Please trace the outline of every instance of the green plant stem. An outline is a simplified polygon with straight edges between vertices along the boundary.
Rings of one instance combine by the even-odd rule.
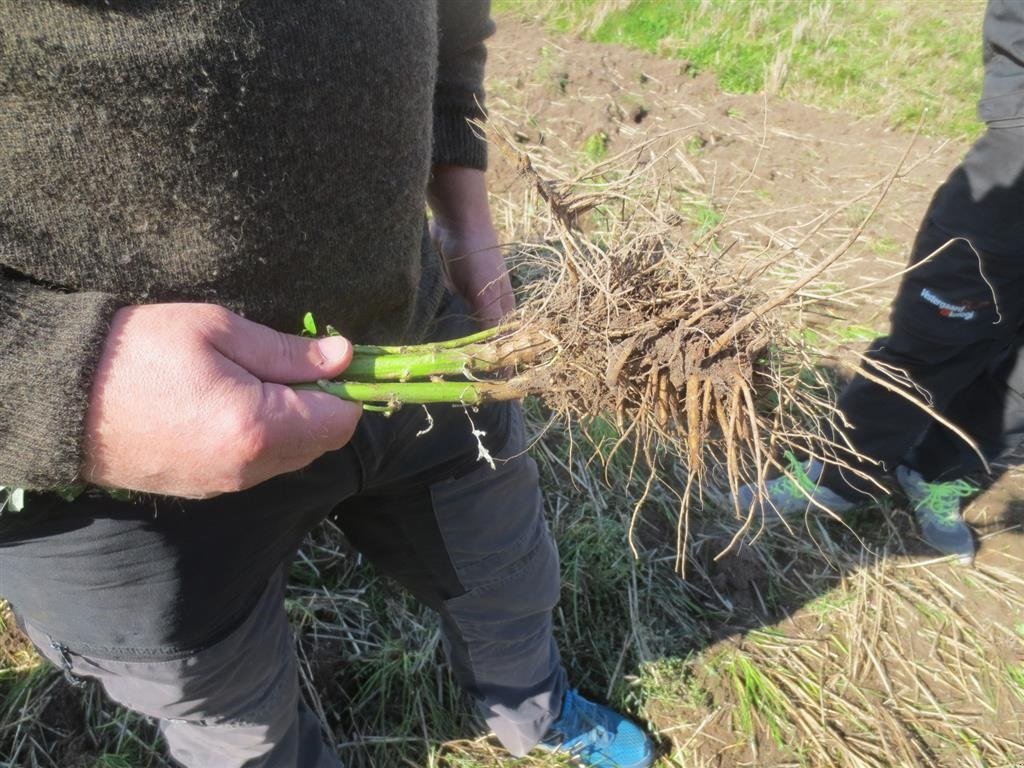
[[[397,382],[358,382],[322,380],[314,384],[296,385],[297,389],[323,391],[349,401],[384,405],[395,408],[405,404],[435,404],[439,403],[473,405],[478,405],[496,401],[519,399],[528,394],[522,385],[513,381],[461,381]]]
[[[471,405],[479,404],[482,400],[478,382],[427,382],[393,383],[354,382],[344,381],[338,382],[322,381],[314,385],[302,385],[308,389],[318,389],[346,400],[368,403],[381,403],[394,406],[405,404],[460,403]]]
[[[552,350],[550,342],[535,332],[524,331],[500,336],[497,328],[488,330],[458,339],[403,347],[355,346],[352,360],[342,376],[345,381],[372,383],[386,381],[421,381],[438,377],[463,376],[467,378],[523,364],[534,364]]]
[[[474,405],[499,400],[519,399],[526,394],[526,379],[503,379],[475,380],[474,375],[505,370],[513,373],[518,366],[534,364],[546,358],[554,350],[550,340],[538,333],[526,331],[504,335],[496,327],[457,339],[418,345],[396,346],[355,345],[353,358],[340,380],[297,385],[297,389],[327,392],[343,399],[363,403],[366,410],[390,412],[405,404],[444,403]],[[456,382],[443,377],[460,377]]]
[[[436,342],[432,342],[416,345],[390,346],[368,345],[353,345],[354,356],[403,355],[417,355],[459,348],[489,340],[506,330],[498,327],[494,327],[460,338]]]
[[[390,381],[405,381],[428,378],[432,376],[450,376],[463,375],[468,372],[481,373],[493,371],[500,365],[477,354],[485,354],[487,349],[473,345],[468,349],[440,350],[407,354],[372,354],[356,353],[343,375],[346,380],[369,382]]]

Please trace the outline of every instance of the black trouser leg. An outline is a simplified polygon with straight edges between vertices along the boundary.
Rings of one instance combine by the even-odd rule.
[[[1024,335],[1018,335],[1015,346],[966,389],[959,393],[947,409],[946,416],[970,434],[987,461],[993,461],[1002,454],[1015,448],[1024,438]],[[951,479],[984,469],[977,452],[946,428],[933,423],[907,463],[921,473],[927,481]]]
[[[943,252],[904,277],[892,309],[890,334],[875,345],[867,357],[878,367],[902,371],[914,383],[911,392],[928,401],[938,413],[948,416],[970,434],[975,423],[988,425],[982,432],[991,431],[997,418],[1004,422],[1006,404],[983,398],[983,389],[976,394],[984,403],[984,414],[970,407],[970,389],[983,384],[985,374],[1011,375],[1016,369],[1003,370],[996,365],[1015,350],[1024,307],[1024,128],[990,129],[934,197],[912,252],[911,264],[917,264],[951,241]],[[859,375],[851,382],[839,399],[839,407],[851,425],[845,435],[856,451],[880,464],[850,459],[848,463],[875,479],[895,468],[930,429],[948,431],[912,402]],[[826,466],[822,483],[853,501],[871,493],[872,484],[837,466]],[[928,477],[940,473],[925,465],[920,470]],[[1022,417],[1011,412],[1009,428]],[[965,398],[960,407],[950,410],[961,396]]]
[[[335,515],[350,541],[372,561],[440,615],[447,653],[454,676],[474,699],[488,724],[512,755],[525,755],[540,739],[559,712],[567,681],[553,636],[552,611],[559,598],[558,555],[543,513],[537,468],[525,451],[526,445],[519,405],[493,405],[472,417],[479,428],[503,411],[508,417],[506,436],[488,445],[495,458],[495,468],[478,460],[470,424],[461,409],[433,408],[433,432],[416,438],[423,422],[422,413],[398,414],[376,432],[389,431],[390,450],[377,453],[390,458],[368,469],[364,492],[340,504]],[[421,469],[434,467],[447,450],[465,459],[460,465],[449,463],[449,472],[423,474]],[[468,452],[455,448],[465,442]]]

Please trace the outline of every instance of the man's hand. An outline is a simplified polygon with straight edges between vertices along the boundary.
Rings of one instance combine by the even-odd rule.
[[[475,316],[485,328],[497,325],[503,317],[516,307],[511,284],[501,251],[497,244],[497,236],[492,226],[463,230],[453,230],[435,218],[431,228],[431,234],[445,261],[446,269],[454,291],[467,301]]]
[[[515,307],[514,294],[490,214],[483,171],[453,166],[435,166],[428,196],[434,216],[430,232],[443,257],[452,288],[468,302],[475,315],[484,327],[494,326]]]
[[[294,390],[285,385],[338,376],[348,365],[353,349],[342,336],[316,340],[282,334],[242,318],[222,308],[203,304],[161,304],[123,308],[116,313],[96,372],[87,413],[82,477],[96,485],[196,498],[245,489],[277,475],[302,468],[326,452],[346,445],[361,415],[361,406],[319,392]]]

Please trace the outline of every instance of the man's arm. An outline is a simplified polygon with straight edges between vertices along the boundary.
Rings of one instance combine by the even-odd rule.
[[[484,172],[476,169],[453,166],[435,166],[429,190],[429,201],[433,212],[432,233],[444,260],[448,276],[454,290],[467,301],[474,314],[486,328],[496,325],[502,317],[514,309],[515,301],[507,270],[490,214]]]
[[[0,277],[0,487],[42,490],[60,488],[84,481],[103,486],[189,497],[205,497],[249,487],[273,476],[305,466],[321,454],[345,445],[359,420],[361,407],[319,392],[296,391],[285,385],[339,375],[351,359],[351,344],[339,337],[314,341],[275,332],[214,305],[178,303],[123,307],[113,295],[98,293],[66,293],[42,287],[6,270]]]
[[[439,29],[437,78],[434,97],[433,143],[433,162],[435,166],[452,165],[486,170],[487,148],[485,141],[467,121],[485,119],[485,93],[483,83],[487,51],[484,40],[494,33],[495,26],[490,17],[490,0],[438,0],[438,21]]]
[[[112,295],[101,293],[65,293],[33,283],[13,271],[0,267],[0,485],[33,489],[54,488],[72,484],[78,479],[90,382],[112,318],[120,305]]]
[[[490,214],[484,174],[487,162],[487,143],[469,121],[485,119],[483,81],[486,52],[484,40],[495,32],[487,1],[441,0],[439,4],[439,61],[434,103],[434,142],[432,178],[428,190],[428,200],[434,215],[432,234],[441,251],[452,287],[465,299],[484,326],[492,326],[514,308],[514,297]]]

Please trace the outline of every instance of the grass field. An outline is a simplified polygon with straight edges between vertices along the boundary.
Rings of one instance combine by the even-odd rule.
[[[923,117],[930,131],[955,138],[976,137],[980,131],[974,108],[981,85],[981,20],[985,0],[714,0],[497,0],[496,7],[503,12],[541,21],[554,30],[605,43],[616,43],[689,62],[691,74],[712,71],[725,91],[739,93],[767,91],[793,100],[868,116],[882,116],[896,125],[914,127]]]
[[[843,523],[815,517],[746,537],[726,557],[717,558],[741,528],[720,496],[710,492],[693,520],[685,580],[677,574],[676,527],[684,468],[661,465],[662,486],[649,495],[635,529],[638,557],[630,553],[629,524],[645,486],[621,457],[606,467],[578,425],[549,424],[550,413],[530,400],[525,404],[562,566],[562,599],[554,618],[572,684],[631,713],[658,734],[662,768],[1014,768],[1024,765],[1024,472],[1012,461],[967,513],[983,544],[975,567],[961,568],[937,558],[917,538],[910,513],[898,498],[856,513]],[[923,113],[924,132],[940,138],[914,146],[919,172],[895,191],[852,255],[850,267],[810,290],[801,337],[812,348],[859,348],[883,330],[892,280],[864,296],[843,293],[895,270],[934,187],[980,129],[973,116],[980,81],[980,2],[827,2],[498,0],[499,28],[490,59],[492,114],[542,159],[583,168],[620,152],[650,131],[674,131],[680,139],[668,188],[678,202],[681,223],[724,255],[796,243],[811,229],[817,234],[768,277],[788,281],[862,219],[864,190],[891,170]],[[295,629],[304,692],[351,767],[537,768],[567,764],[548,757],[509,762],[471,715],[467,701],[446,672],[437,620],[362,561],[328,522],[312,533],[294,570],[286,604]],[[0,639],[0,767],[151,768],[169,766],[153,723],[106,703],[96,687],[72,688],[27,647],[4,615]],[[538,201],[515,185],[513,171],[495,161],[493,205],[507,240],[541,239],[534,222]],[[629,49],[610,55],[609,42]]]

